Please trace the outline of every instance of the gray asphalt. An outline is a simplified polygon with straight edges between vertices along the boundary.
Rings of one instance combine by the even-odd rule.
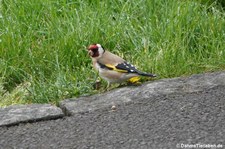
[[[56,148],[63,148],[67,149],[78,148],[84,149],[93,148],[102,149],[113,148],[117,149],[122,148],[140,149],[157,148],[183,148],[192,145],[205,145],[205,148],[210,145],[218,145],[218,147],[225,148],[225,86],[219,86],[199,92],[191,93],[174,93],[166,95],[160,95],[147,98],[138,99],[131,102],[120,105],[114,111],[109,108],[103,108],[95,111],[78,114],[60,119],[48,121],[43,121],[34,123],[20,124],[16,126],[6,127],[0,127],[0,149],[17,148],[41,148],[45,149]]]

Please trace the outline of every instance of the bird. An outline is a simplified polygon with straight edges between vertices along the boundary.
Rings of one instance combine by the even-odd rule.
[[[130,79],[141,76],[152,77],[156,77],[156,75],[154,74],[144,72],[140,71],[133,65],[128,62],[119,56],[114,54],[107,50],[100,44],[92,44],[88,46],[87,51],[88,49],[88,54],[91,58],[92,60],[93,68],[98,72],[99,76],[108,82],[107,88],[108,87],[113,83],[121,83]]]

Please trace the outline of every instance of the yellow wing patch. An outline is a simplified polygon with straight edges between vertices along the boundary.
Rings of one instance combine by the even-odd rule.
[[[114,65],[109,64],[105,64],[105,66],[113,70],[118,72],[127,73],[129,71],[121,69],[117,69]]]

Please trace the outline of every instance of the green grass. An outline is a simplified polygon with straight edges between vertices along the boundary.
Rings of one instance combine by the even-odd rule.
[[[51,103],[56,104],[61,100],[67,98],[96,93],[92,88],[96,78],[96,74],[91,66],[91,61],[87,54],[86,47],[92,43],[99,43],[113,52],[123,57],[139,67],[140,70],[155,73],[159,75],[158,79],[163,78],[182,76],[187,76],[191,74],[221,70],[225,69],[225,10],[215,2],[205,5],[197,1],[157,0],[124,1],[126,0],[104,1],[60,0],[56,1],[52,0],[44,0],[39,2],[35,0],[0,0],[0,106],[4,106],[21,103]]]

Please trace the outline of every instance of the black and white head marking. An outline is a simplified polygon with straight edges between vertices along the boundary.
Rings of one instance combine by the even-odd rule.
[[[103,47],[104,46],[99,45],[101,44],[96,44],[96,45],[98,48],[99,56],[101,57],[105,51]]]

